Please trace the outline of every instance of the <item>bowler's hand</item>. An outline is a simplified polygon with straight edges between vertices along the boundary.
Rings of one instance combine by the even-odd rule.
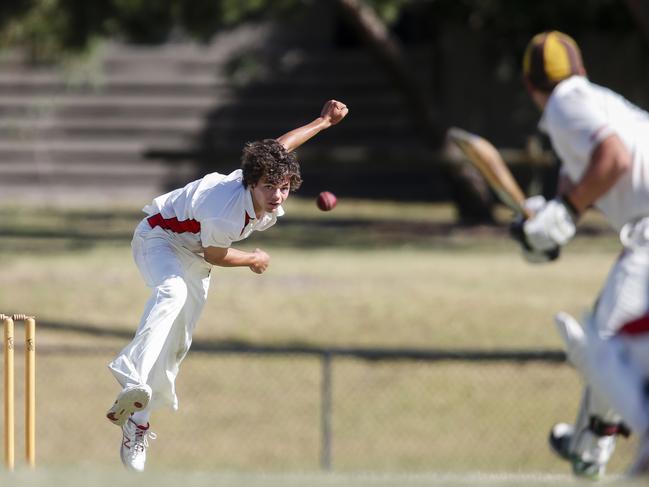
[[[255,262],[248,267],[253,271],[258,274],[262,274],[266,270],[269,265],[270,261],[270,256],[265,252],[257,247],[253,253]]]
[[[331,125],[335,125],[341,121],[348,113],[349,110],[345,104],[336,100],[328,100],[325,104],[321,112],[321,117]]]

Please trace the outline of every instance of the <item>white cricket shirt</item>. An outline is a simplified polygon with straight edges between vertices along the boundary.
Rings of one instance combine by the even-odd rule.
[[[211,173],[198,180],[189,183],[185,186],[155,198],[151,204],[144,207],[143,211],[149,215],[149,222],[152,227],[160,227],[184,247],[195,253],[202,253],[202,248],[209,246],[227,248],[234,242],[245,239],[254,231],[263,231],[275,224],[278,216],[282,216],[285,212],[281,206],[271,213],[265,213],[260,219],[256,218],[250,189],[244,188],[242,170],[238,169],[227,175]]]
[[[603,196],[595,204],[605,215],[612,226],[619,230],[626,222],[649,215],[649,114],[609,89],[596,85],[583,76],[573,76],[559,83],[552,92],[538,127],[548,134],[555,151],[562,161],[562,171],[575,183],[580,181],[589,164],[592,152],[603,140],[616,133],[626,146],[632,157],[632,169],[626,174]]]

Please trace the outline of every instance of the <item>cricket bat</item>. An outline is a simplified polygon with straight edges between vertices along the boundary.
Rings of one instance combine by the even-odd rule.
[[[497,150],[489,141],[479,136],[452,126],[447,133],[448,139],[455,143],[469,160],[485,178],[500,200],[515,212],[521,214],[528,219],[532,214],[524,205],[525,196]]]

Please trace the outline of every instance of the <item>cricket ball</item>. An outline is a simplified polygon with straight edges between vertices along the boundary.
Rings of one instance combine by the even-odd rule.
[[[324,191],[319,194],[316,200],[316,203],[319,209],[323,211],[329,211],[333,209],[337,204],[337,200],[336,196],[332,193],[328,191]]]

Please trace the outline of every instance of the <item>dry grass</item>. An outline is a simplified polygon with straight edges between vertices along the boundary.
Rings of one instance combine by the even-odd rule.
[[[194,339],[285,345],[451,348],[558,348],[560,344],[552,324],[552,314],[561,308],[577,315],[590,306],[617,252],[614,235],[601,233],[598,220],[587,222],[596,237],[579,239],[567,248],[560,263],[534,267],[524,263],[502,227],[462,229],[453,225],[451,209],[429,205],[343,204],[330,214],[314,213],[311,202],[295,201],[286,221],[242,246],[247,249],[260,244],[273,255],[271,270],[260,277],[244,269],[217,269],[213,276],[211,296]],[[104,366],[133,332],[147,294],[129,254],[129,235],[140,215],[129,207],[112,211],[0,208],[0,266],[0,311],[34,313],[40,318],[39,345],[44,348],[75,344],[98,348],[90,355],[39,354],[39,462],[46,465],[117,465],[118,430],[101,419],[118,388]],[[346,359],[334,361],[333,466],[340,471],[542,471],[565,472],[567,467],[551,457],[544,443],[551,422],[571,419],[577,406],[578,385],[572,370],[565,366],[547,365],[375,362]],[[161,413],[154,426],[161,438],[153,445],[151,464],[153,468],[191,468],[227,470],[315,470],[319,469],[321,364],[316,358],[215,356],[191,352],[179,378],[181,414]],[[628,446],[618,457],[616,470],[629,458]]]

